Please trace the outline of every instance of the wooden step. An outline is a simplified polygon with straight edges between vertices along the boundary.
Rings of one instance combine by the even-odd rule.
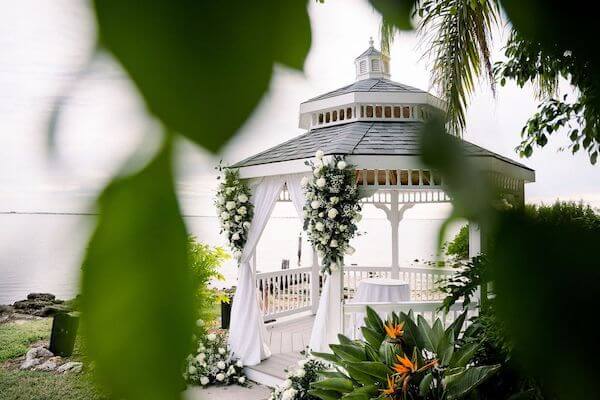
[[[270,387],[281,385],[286,378],[286,370],[294,370],[297,366],[297,362],[304,357],[298,352],[292,352],[290,353],[284,353],[274,354],[270,357],[259,364],[254,366],[248,366],[244,368],[244,370],[248,378],[253,381]]]

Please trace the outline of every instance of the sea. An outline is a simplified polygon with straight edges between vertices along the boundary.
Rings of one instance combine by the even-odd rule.
[[[78,293],[81,264],[87,243],[98,217],[92,213],[35,210],[31,211],[0,211],[0,304],[8,304],[24,298],[31,292],[50,292],[62,299],[72,298]],[[299,219],[290,203],[279,203],[263,233],[257,249],[257,270],[261,272],[281,270],[283,260],[288,260],[291,268],[311,265],[311,252]],[[399,226],[399,238],[400,262],[402,266],[418,266],[436,258],[439,228],[450,211],[450,205],[422,204],[407,211]],[[391,228],[383,212],[368,205],[363,212],[364,217],[359,225],[360,235],[352,240],[351,245],[356,248],[355,254],[346,258],[345,263],[366,266],[389,266],[391,261]],[[188,230],[197,240],[213,246],[225,246],[224,238],[219,234],[219,223],[213,210],[204,207],[205,212],[184,212],[184,219]],[[217,287],[230,287],[237,283],[237,265],[231,260],[220,266],[226,281],[214,282]],[[460,224],[454,224],[448,231],[449,238],[459,230]]]

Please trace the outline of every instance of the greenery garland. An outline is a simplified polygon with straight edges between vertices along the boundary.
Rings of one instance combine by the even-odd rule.
[[[254,208],[250,201],[251,192],[248,184],[239,178],[239,170],[235,169],[218,167],[219,171],[224,171],[223,180],[220,185],[217,193],[215,205],[216,205],[221,226],[220,234],[225,234],[234,257],[238,259],[241,257],[244,246],[247,240],[247,236],[252,220]]]
[[[306,163],[312,166],[314,176],[302,179],[302,184],[305,189],[306,201],[304,208],[304,229],[308,234],[308,238],[322,259],[322,272],[330,272],[342,266],[344,254],[352,255],[355,250],[348,243],[357,233],[356,223],[360,221],[361,217],[360,213],[361,209],[359,202],[360,197],[356,182],[355,167],[347,164],[342,156],[331,156],[325,161],[323,152],[319,150],[315,155],[316,161]]]

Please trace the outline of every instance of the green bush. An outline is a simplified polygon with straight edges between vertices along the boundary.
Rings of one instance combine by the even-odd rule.
[[[526,213],[538,220],[539,222],[556,226],[562,226],[566,224],[578,226],[585,229],[596,230],[600,230],[600,215],[596,212],[588,205],[586,205],[582,202],[563,202],[557,201],[551,205],[526,205]]]
[[[194,281],[196,309],[197,311],[198,328],[201,334],[205,333],[207,324],[211,323],[218,315],[215,304],[224,299],[220,291],[210,287],[210,282],[214,280],[225,280],[224,276],[218,271],[222,263],[230,258],[229,254],[223,249],[219,247],[211,247],[202,243],[198,243],[194,236],[188,237],[188,258]]]
[[[469,255],[469,228],[467,224],[461,228],[457,234],[451,242],[447,243],[446,250],[446,255],[454,256],[459,259],[468,259]]]
[[[351,340],[342,335],[338,335],[340,344],[329,345],[334,354],[324,353],[312,353],[338,366],[335,372],[321,373],[325,379],[313,383],[310,394],[324,400],[341,399],[364,399],[385,398],[390,399],[441,400],[462,398],[468,396],[475,398],[477,387],[491,377],[499,369],[499,365],[488,365],[472,366],[471,361],[479,346],[477,343],[464,343],[461,332],[466,316],[465,312],[445,329],[442,322],[439,318],[431,325],[420,315],[416,320],[411,312],[398,314],[392,313],[389,319],[384,323],[373,309],[367,307],[367,315],[362,332],[365,340]]]

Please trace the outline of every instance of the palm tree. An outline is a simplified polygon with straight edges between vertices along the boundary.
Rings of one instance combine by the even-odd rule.
[[[451,133],[460,136],[466,125],[466,110],[469,98],[480,78],[486,78],[494,92],[496,86],[490,57],[491,31],[499,23],[499,6],[497,0],[421,0],[416,3],[413,16],[417,22],[417,30],[428,49],[424,55],[432,61],[432,73],[431,82],[434,89],[446,103],[447,130]],[[397,29],[384,18],[381,25],[381,51],[388,51]]]

